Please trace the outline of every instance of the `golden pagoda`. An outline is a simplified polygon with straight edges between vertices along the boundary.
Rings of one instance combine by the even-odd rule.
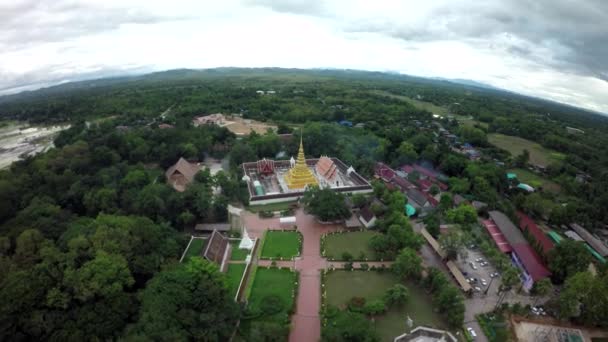
[[[300,189],[304,188],[308,185],[318,185],[318,182],[308,167],[306,163],[302,141],[301,137],[297,160],[295,164],[288,172],[285,176],[285,180],[287,185],[289,189]]]

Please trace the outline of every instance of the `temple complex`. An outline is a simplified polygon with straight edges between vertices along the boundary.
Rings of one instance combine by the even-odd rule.
[[[369,182],[357,173],[352,166],[348,166],[338,159],[327,156],[311,159],[306,159],[301,139],[297,159],[291,158],[287,160],[274,160],[264,159],[257,161],[247,162],[242,164],[244,174],[243,179],[247,184],[250,196],[250,204],[262,204],[297,200],[304,192],[307,186],[319,186],[325,188],[330,188],[341,193],[368,193],[373,191]]]
[[[313,175],[306,162],[302,141],[302,137],[301,140],[298,153],[298,157],[295,163],[288,172],[285,176],[285,183],[289,189],[302,189],[309,185],[318,185],[317,179]]]

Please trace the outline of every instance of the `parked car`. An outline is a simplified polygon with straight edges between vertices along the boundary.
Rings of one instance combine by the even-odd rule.
[[[467,330],[470,335],[474,338],[477,336],[475,332],[471,327],[467,327]]]

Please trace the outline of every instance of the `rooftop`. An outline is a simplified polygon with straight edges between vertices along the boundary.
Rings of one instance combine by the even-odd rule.
[[[550,271],[544,266],[539,256],[529,244],[525,243],[526,244],[516,244],[512,245],[513,250],[524,266],[526,270],[531,277],[535,281],[545,278],[551,275]]]
[[[511,247],[504,236],[492,220],[484,220],[483,223],[484,226],[496,244],[500,251],[504,253],[508,253],[512,251]]]
[[[579,235],[595,250],[602,256],[608,256],[608,247],[600,240],[591,234],[591,233],[581,226],[575,223],[570,225],[573,230]]]
[[[518,210],[517,215],[519,219],[519,226],[523,231],[527,231],[538,244],[543,253],[546,255],[554,248],[554,245],[550,239],[536,224],[529,216],[522,212]]]
[[[512,245],[516,244],[527,243],[527,241],[522,233],[504,213],[497,211],[490,211],[489,213],[490,217],[504,236],[508,242]]]

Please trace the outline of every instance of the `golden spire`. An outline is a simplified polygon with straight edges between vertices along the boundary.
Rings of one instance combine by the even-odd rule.
[[[301,138],[297,159],[294,167],[289,170],[285,177],[286,183],[289,189],[300,189],[305,187],[308,185],[318,185],[317,179],[316,179],[307,165],[304,153],[303,144],[302,133]]]

